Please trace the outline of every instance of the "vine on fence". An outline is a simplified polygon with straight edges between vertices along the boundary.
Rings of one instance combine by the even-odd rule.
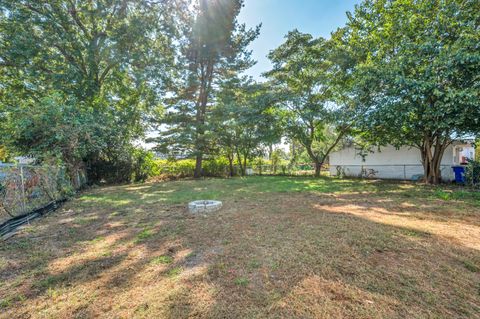
[[[4,164],[0,166],[0,224],[10,218],[22,215],[43,207],[53,202],[64,199],[73,193],[75,189],[78,189],[86,184],[85,173],[80,171],[75,174],[75,180],[71,180],[64,167],[44,166],[6,165]]]

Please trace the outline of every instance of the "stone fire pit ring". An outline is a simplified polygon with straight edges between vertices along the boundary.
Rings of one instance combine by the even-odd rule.
[[[196,200],[198,201],[189,202],[188,207],[189,212],[194,214],[201,213],[209,213],[217,211],[221,209],[222,207],[222,202],[220,201],[208,200]]]

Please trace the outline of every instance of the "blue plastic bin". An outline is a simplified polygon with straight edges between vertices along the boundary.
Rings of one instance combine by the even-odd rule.
[[[465,182],[465,167],[463,166],[454,166],[452,167],[455,175],[455,179],[456,183],[464,184]]]

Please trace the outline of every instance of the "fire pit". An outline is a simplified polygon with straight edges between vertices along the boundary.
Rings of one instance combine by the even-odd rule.
[[[222,202],[220,201],[206,200],[198,200],[189,203],[188,208],[190,213],[208,213],[217,211],[221,209],[222,207]]]

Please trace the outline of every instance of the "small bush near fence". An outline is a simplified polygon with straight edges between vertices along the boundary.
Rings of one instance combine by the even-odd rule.
[[[64,199],[72,194],[77,189],[83,187],[86,183],[86,174],[82,171],[75,172],[73,179],[67,174],[66,169],[62,167],[46,166],[40,166],[12,165],[0,164],[0,224],[9,219],[22,215],[43,207],[53,202]]]
[[[476,188],[480,188],[480,161],[470,161],[467,166],[466,169],[465,175],[466,179],[466,184],[469,186]]]

